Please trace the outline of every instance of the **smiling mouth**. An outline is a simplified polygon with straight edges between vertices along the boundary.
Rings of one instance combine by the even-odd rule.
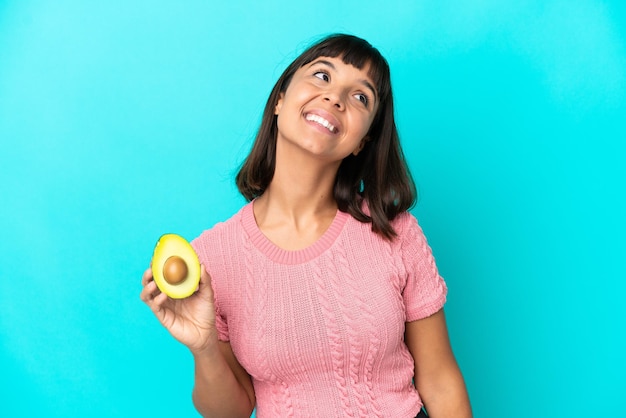
[[[312,114],[307,114],[305,118],[307,121],[311,121],[316,123],[324,127],[330,131],[332,133],[337,133],[337,128],[328,121],[322,117],[318,115]]]

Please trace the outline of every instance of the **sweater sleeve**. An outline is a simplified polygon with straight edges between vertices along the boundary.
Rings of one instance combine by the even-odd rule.
[[[414,216],[408,213],[402,219],[403,227],[400,238],[402,259],[406,274],[406,282],[403,292],[403,298],[405,306],[407,322],[418,320],[429,316],[440,310],[445,304],[447,292],[447,287],[444,280],[439,274],[431,249],[422,230]]]

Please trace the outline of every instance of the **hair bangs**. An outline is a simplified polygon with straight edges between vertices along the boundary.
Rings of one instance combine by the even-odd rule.
[[[368,75],[375,84],[380,101],[384,101],[388,96],[390,89],[390,73],[388,63],[378,50],[365,40],[351,35],[335,35],[327,38],[323,41],[302,54],[302,61],[299,66],[300,67],[309,63],[320,57],[340,58],[346,64],[351,65],[360,70],[368,66]]]

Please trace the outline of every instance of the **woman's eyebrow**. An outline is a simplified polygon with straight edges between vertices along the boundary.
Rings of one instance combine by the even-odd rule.
[[[376,90],[370,82],[366,79],[360,79],[356,81],[373,92],[372,93],[374,98],[377,98],[377,95]],[[331,69],[336,71],[336,69],[335,65],[331,62],[323,59],[319,59],[311,63],[310,66],[311,67],[315,65],[320,64],[330,67]]]

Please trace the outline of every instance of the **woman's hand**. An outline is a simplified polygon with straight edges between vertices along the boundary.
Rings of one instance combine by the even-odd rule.
[[[140,295],[141,300],[148,305],[164,327],[179,341],[186,346],[194,353],[199,353],[208,349],[217,349],[218,345],[217,332],[215,324],[214,294],[211,285],[211,279],[202,264],[201,269],[201,276],[198,289],[193,295],[183,299],[172,299],[158,289],[153,277],[151,267],[143,273],[142,283],[143,289]]]

